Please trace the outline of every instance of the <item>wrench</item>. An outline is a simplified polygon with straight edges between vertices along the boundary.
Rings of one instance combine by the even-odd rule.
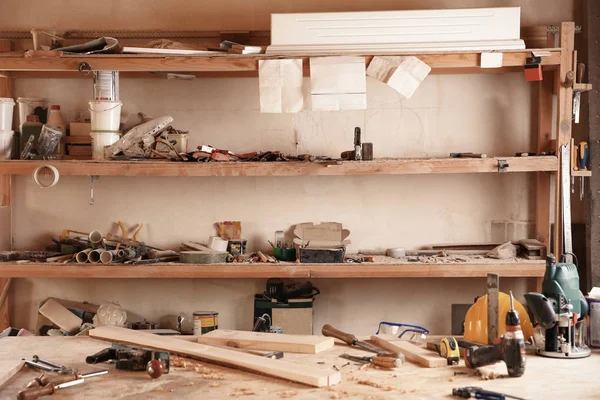
[[[49,372],[56,372],[61,370],[47,365],[38,363],[31,361],[30,361],[23,358],[22,359],[28,367],[33,368],[34,368]]]

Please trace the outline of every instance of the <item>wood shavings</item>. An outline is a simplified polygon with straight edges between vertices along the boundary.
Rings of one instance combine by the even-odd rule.
[[[235,390],[234,388],[234,393],[230,394],[230,397],[249,396],[253,396],[257,394],[251,389],[249,388],[236,388]]]
[[[152,390],[159,392],[164,392],[164,388],[159,386],[160,387],[156,387],[155,389]]]
[[[297,391],[286,391],[278,393],[278,394],[280,398],[289,398],[294,397],[299,394],[298,393]]]
[[[366,380],[357,380],[356,382],[359,384],[373,387],[381,389],[387,391],[393,391],[394,389],[393,387],[385,385],[368,380],[364,379]]]
[[[214,388],[222,386],[220,385],[221,384],[217,382],[213,382],[209,384],[209,387]]]
[[[449,382],[454,382],[455,380],[455,378],[454,377],[450,377],[449,380]]]
[[[330,395],[330,398],[333,399],[339,399],[340,397],[338,393],[334,393]]]

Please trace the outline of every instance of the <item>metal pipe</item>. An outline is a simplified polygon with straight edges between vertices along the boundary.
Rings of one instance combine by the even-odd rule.
[[[129,259],[134,258],[138,255],[136,255],[136,251],[132,249],[119,249],[117,253],[117,256],[120,258],[124,258]]]
[[[91,251],[88,255],[88,259],[90,263],[98,263],[100,262],[100,258],[101,252],[105,251],[102,249],[98,249]]]
[[[103,237],[102,233],[99,231],[93,231],[89,233],[88,239],[92,244],[95,247],[99,247],[102,241]]]
[[[115,250],[108,250],[106,251],[102,251],[100,254],[100,260],[103,264],[107,264],[117,260],[118,256],[117,253],[119,252]]]
[[[94,249],[88,248],[77,253],[75,257],[77,263],[85,263],[89,262],[89,253]]]

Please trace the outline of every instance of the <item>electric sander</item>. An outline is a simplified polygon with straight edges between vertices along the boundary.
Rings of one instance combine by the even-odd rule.
[[[542,285],[542,293],[525,293],[525,299],[535,318],[544,330],[545,343],[543,347],[538,347],[537,354],[547,357],[560,358],[581,358],[590,356],[591,351],[584,342],[584,317],[588,314],[589,308],[587,301],[579,288],[579,278],[576,264],[567,263],[564,254],[562,262],[557,264],[554,254],[548,254],[546,262],[546,269]]]

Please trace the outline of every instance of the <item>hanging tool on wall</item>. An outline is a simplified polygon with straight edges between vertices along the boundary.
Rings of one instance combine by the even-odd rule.
[[[91,178],[90,192],[90,196],[89,205],[93,206],[95,204],[94,191],[95,182],[99,180],[99,176],[95,175],[93,175],[89,178]]]
[[[573,106],[573,113],[574,123],[579,123],[580,116],[581,100],[581,91],[577,90],[578,91],[574,91]],[[585,64],[579,63],[577,66],[576,83],[582,83],[585,70]]]
[[[588,142],[580,142],[577,148],[577,166],[580,171],[587,171],[588,169],[589,151]],[[584,176],[580,176],[580,201],[582,201],[584,197]]]
[[[571,229],[571,210],[569,186],[569,179],[571,175],[570,171],[571,157],[571,147],[568,145],[561,145],[560,148],[560,184],[561,196],[562,212],[563,252],[566,256],[565,262],[572,263],[572,258],[571,254],[573,253]]]

